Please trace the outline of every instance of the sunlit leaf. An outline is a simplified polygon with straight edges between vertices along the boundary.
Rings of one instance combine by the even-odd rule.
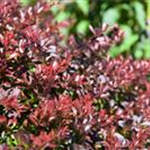
[[[104,14],[103,18],[103,22],[107,23],[111,25],[115,24],[119,18],[120,16],[120,14],[117,8],[111,8],[107,10]]]
[[[69,13],[64,11],[65,12],[59,12],[59,13],[56,17],[55,19],[59,22],[63,21],[67,19],[69,15]]]
[[[146,58],[150,58],[150,39],[145,39],[143,43],[142,43],[144,50],[144,57]]]
[[[83,1],[79,0],[76,0],[76,2],[78,6],[85,15],[87,15],[89,11],[89,1],[87,0],[81,0]]]
[[[54,14],[58,14],[56,13],[60,10],[59,9],[58,7],[54,5],[51,9],[51,12]]]
[[[132,36],[133,32],[131,27],[127,25],[120,25],[125,34],[125,38],[128,37]]]
[[[20,0],[21,4],[25,6],[28,5],[34,5],[36,2],[36,0]]]
[[[117,56],[117,55],[122,53],[126,51],[130,51],[131,50],[131,46],[133,46],[133,45],[138,39],[138,35],[132,35],[132,36],[125,39],[123,43],[124,44],[122,44],[119,46],[114,47],[110,49],[109,54],[113,57]]]
[[[142,57],[143,55],[143,50],[141,49],[136,49],[134,53],[135,58],[138,59]]]
[[[89,25],[89,24],[88,20],[84,20],[80,22],[79,22],[77,26],[76,30],[78,33],[82,33],[85,34],[88,29]]]
[[[132,5],[135,10],[135,16],[141,28],[144,29],[145,27],[145,18],[146,20],[145,16],[146,17],[143,4],[137,1],[136,0],[133,4],[132,2]]]

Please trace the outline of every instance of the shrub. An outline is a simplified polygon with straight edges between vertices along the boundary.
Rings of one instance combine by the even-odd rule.
[[[37,2],[36,6],[22,8],[16,0],[2,0],[0,3],[0,109],[0,140],[2,149],[11,149],[15,148],[24,149],[76,149],[74,150],[84,149],[141,149],[149,146],[150,131],[149,112],[149,99],[150,85],[149,81],[150,65],[150,60],[135,60],[130,56],[126,58],[120,56],[113,59],[105,52],[116,43],[120,43],[124,35],[122,30],[116,25],[110,27],[104,24],[101,28],[94,28],[90,25],[90,29],[93,34],[90,38],[82,41],[75,39],[72,35],[67,42],[67,46],[62,46],[63,37],[60,32],[59,29],[64,27],[64,23],[59,24],[55,23],[52,16],[49,12],[51,5],[42,1]]]

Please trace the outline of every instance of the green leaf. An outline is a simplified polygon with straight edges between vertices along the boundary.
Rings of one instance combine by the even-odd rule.
[[[112,48],[111,48],[109,52],[110,56],[114,57],[117,56],[117,55],[122,53],[126,51],[130,51],[131,50],[131,46],[133,46],[138,39],[138,35],[132,35],[132,36],[125,39],[123,43],[124,44],[119,45],[121,46],[116,46]]]
[[[11,137],[7,137],[7,144],[12,148],[15,146],[17,146],[18,142],[15,138],[14,135],[9,136]]]
[[[131,27],[127,25],[120,25],[121,29],[123,30],[125,34],[125,38],[127,38],[131,36],[132,36],[133,32]]]
[[[52,6],[50,10],[53,14],[57,14],[59,12],[59,8],[58,7],[54,5],[55,6]]]
[[[135,16],[141,28],[144,29],[145,27],[145,26],[146,12],[145,12],[143,4],[137,1],[136,1],[132,3],[132,5],[135,11]]]
[[[32,5],[34,5],[36,2],[36,0],[20,0],[21,4],[25,6]]]
[[[107,10],[104,14],[103,18],[103,22],[107,23],[111,25],[115,24],[119,18],[120,16],[119,10],[116,8],[111,8]]]
[[[37,70],[36,69],[35,66],[30,65],[29,67],[29,71],[33,73]]]
[[[83,20],[79,22],[76,28],[76,30],[78,33],[85,34],[88,29],[89,25],[89,21],[87,20]]]
[[[144,51],[144,58],[150,58],[150,45],[149,47],[150,43],[149,39],[150,40],[149,38],[148,38],[144,40],[142,44]]]
[[[138,59],[142,58],[143,54],[143,53],[142,49],[135,49],[134,54],[135,58]]]
[[[65,20],[69,17],[69,13],[68,12],[60,11],[56,17],[56,19],[55,17],[56,21],[61,22]]]
[[[78,4],[79,9],[81,9],[81,11],[85,14],[83,15],[88,15],[89,11],[89,0],[76,0],[77,6]]]
[[[139,43],[138,42],[135,48],[134,54],[135,58],[137,58],[138,59],[143,57],[148,59],[149,57],[150,59],[150,52],[149,43],[149,39],[144,37]]]

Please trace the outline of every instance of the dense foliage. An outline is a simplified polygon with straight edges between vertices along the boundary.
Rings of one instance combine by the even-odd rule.
[[[138,1],[140,0],[70,0],[72,1],[61,0],[60,4],[54,7],[53,6],[52,12],[54,13],[55,17],[58,21],[62,21],[67,19],[71,21],[73,25],[71,26],[69,30],[67,28],[66,32],[69,33],[80,33],[84,36],[89,34],[88,29],[89,24],[92,24],[94,26],[98,26],[103,23],[107,23],[111,25],[118,23],[121,28],[125,31],[125,38],[123,44],[116,46],[111,48],[109,52],[112,57],[116,56],[119,54],[132,54],[133,57],[138,58],[149,58],[150,56],[150,50],[149,46],[150,38],[150,23],[148,23],[148,19],[150,19],[150,4],[148,0]]]
[[[150,83],[149,79],[150,71],[150,60],[135,60],[131,57],[125,57],[119,56],[116,58],[112,58],[107,54],[107,50],[116,44],[120,44],[124,37],[124,33],[117,25],[111,26],[104,24],[99,28],[95,28],[90,25],[90,30],[93,35],[88,38],[81,41],[74,38],[73,36],[68,39],[66,47],[61,45],[64,37],[60,33],[60,29],[66,27],[67,23],[54,23],[52,15],[49,12],[52,6],[46,2],[40,1],[36,3],[33,7],[21,7],[19,3],[15,0],[1,0],[0,3],[0,137],[1,149],[29,149],[33,150],[42,149],[54,149],[58,150],[71,149],[77,150],[112,149],[141,149],[148,148],[150,143],[150,97]]]

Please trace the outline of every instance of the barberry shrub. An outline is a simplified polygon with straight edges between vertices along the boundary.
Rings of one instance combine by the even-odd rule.
[[[62,46],[63,37],[60,32],[60,28],[64,27],[66,23],[56,24],[50,12],[52,5],[43,1],[38,1],[35,6],[22,8],[19,2],[15,0],[1,0],[0,3],[0,139],[0,149],[26,149],[35,150],[39,149],[74,150],[93,150],[98,149],[102,150],[141,149],[148,148],[150,144],[150,77],[150,60],[135,60],[130,56],[119,56],[116,58],[110,58],[106,51],[115,44],[120,44],[124,34],[122,30],[116,25],[110,27],[104,24],[99,28],[94,28],[90,25],[90,29],[93,34],[90,38],[83,40],[78,40],[72,36],[68,39],[67,44]]]

